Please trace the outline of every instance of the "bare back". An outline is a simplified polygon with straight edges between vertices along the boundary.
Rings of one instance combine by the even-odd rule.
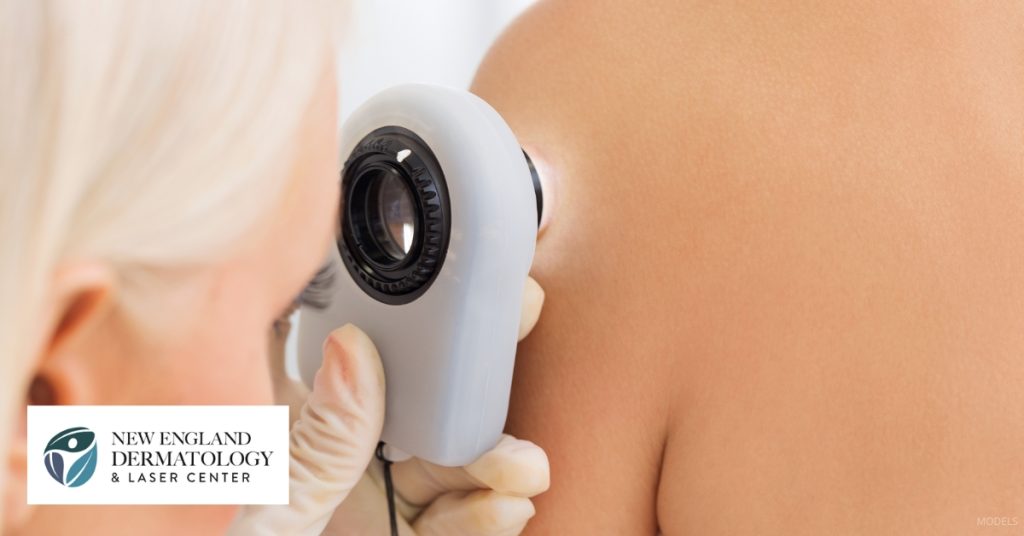
[[[535,275],[549,293],[542,320],[520,352],[509,430],[548,449],[553,468],[551,491],[539,498],[531,534],[877,534],[972,534],[996,530],[978,518],[1014,517],[1024,526],[1024,13],[1019,3],[835,2],[708,3],[672,1],[551,0],[532,9],[494,46],[473,87],[509,120],[517,134],[546,157],[558,172],[559,207],[539,246]]]

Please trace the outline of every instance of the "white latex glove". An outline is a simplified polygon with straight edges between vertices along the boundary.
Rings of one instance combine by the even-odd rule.
[[[333,332],[325,345],[324,362],[315,379],[312,395],[300,383],[291,381],[284,372],[284,342],[291,327],[283,323],[271,337],[271,366],[277,400],[290,406],[293,424],[290,506],[249,506],[241,513],[229,534],[278,535],[352,534],[389,535],[387,504],[379,463],[369,466],[382,428],[384,405],[383,372],[376,349],[363,332],[350,325]],[[496,447],[465,468],[444,468],[415,458],[392,466],[398,507],[400,530],[403,535],[511,535],[520,533],[535,510],[529,498],[547,489],[550,478],[546,454],[535,444],[505,436]],[[526,337],[538,320],[544,297],[543,289],[530,277],[526,283],[519,338]]]
[[[290,439],[290,504],[275,506],[244,506],[227,534],[241,536],[262,535],[271,536],[320,534],[339,503],[343,501],[361,477],[372,457],[382,429],[384,412],[384,374],[380,359],[373,344],[362,331],[349,324],[332,332],[324,343],[322,366],[314,378],[314,385],[291,428]],[[283,340],[270,349],[283,353]]]
[[[442,467],[415,458],[392,465],[392,472],[396,491],[399,531],[402,536],[423,536],[518,535],[535,512],[530,498],[546,490],[549,483],[548,461],[544,451],[532,443],[505,435],[496,447],[465,467]],[[390,534],[388,513],[380,464],[375,460],[371,468],[336,512],[324,534],[332,536],[353,535],[386,536]]]

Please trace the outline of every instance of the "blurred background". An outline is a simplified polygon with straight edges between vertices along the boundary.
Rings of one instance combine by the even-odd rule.
[[[535,0],[350,0],[351,9],[340,66],[342,119],[374,93],[393,85],[410,82],[430,83],[467,88],[480,61],[494,40],[511,21]]]
[[[467,89],[478,65],[493,42],[508,24],[536,0],[349,0],[350,9],[339,66],[340,86],[340,118],[343,122],[353,110],[375,93],[394,85],[413,82],[437,84]],[[297,329],[293,329],[286,348],[286,368],[291,377],[298,378],[296,351]],[[293,316],[292,321],[296,328],[301,319]]]

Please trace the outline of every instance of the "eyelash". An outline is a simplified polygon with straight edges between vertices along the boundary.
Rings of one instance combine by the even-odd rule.
[[[294,300],[295,307],[306,306],[319,310],[327,309],[331,304],[333,284],[336,276],[334,264],[329,262],[320,268],[306,286]]]
[[[323,310],[329,307],[331,303],[331,291],[335,277],[335,270],[332,264],[328,263],[319,269],[303,290],[294,298],[290,306],[273,320],[272,328],[277,336],[283,335],[286,331],[286,326],[290,325],[290,317],[300,306],[306,306],[318,310]]]

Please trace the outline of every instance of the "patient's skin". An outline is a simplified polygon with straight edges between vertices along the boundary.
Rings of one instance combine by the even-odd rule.
[[[528,534],[845,534],[1009,534],[1024,528],[1024,11],[1018,2],[720,2],[559,0],[542,2],[519,20],[496,45],[481,68],[473,89],[502,112],[519,136],[556,170],[560,203],[538,247],[534,274],[548,293],[544,317],[519,354],[508,431],[545,447],[552,462],[552,489],[540,498]],[[1017,527],[985,527],[994,516]]]

